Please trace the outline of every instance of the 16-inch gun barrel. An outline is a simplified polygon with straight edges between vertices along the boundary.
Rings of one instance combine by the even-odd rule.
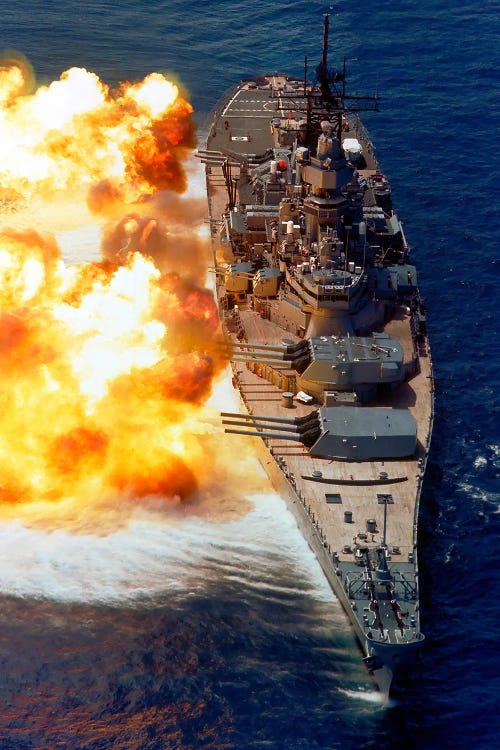
[[[257,343],[239,342],[232,345],[233,349],[246,349],[270,351],[279,351],[284,353],[293,354],[308,349],[308,344],[304,341],[299,341],[299,342],[287,344],[269,344]]]
[[[287,424],[285,426],[270,422],[261,422],[253,425],[241,420],[226,420],[222,419],[222,424],[234,426],[236,425],[241,426],[254,427],[258,431],[264,428],[268,428],[277,431],[290,431],[294,433],[301,433],[305,431],[304,426]]]
[[[303,443],[303,436],[292,433],[288,433],[284,432],[283,433],[275,432],[264,432],[226,428],[225,433],[237,434],[250,436],[254,436],[262,438],[276,438],[298,442]]]
[[[222,412],[221,416],[230,418],[223,419],[222,424],[232,426],[224,429],[226,433],[230,433],[267,438],[283,439],[298,442],[310,446],[314,444],[320,432],[320,428],[317,411],[313,411],[308,415],[303,417],[287,418],[259,416]],[[249,429],[238,429],[245,426]]]
[[[297,417],[276,417],[248,414],[233,413],[225,412],[221,412],[221,416],[225,417],[241,419],[258,422],[265,421],[291,425],[304,425],[310,422],[317,420],[318,414],[317,409],[307,416]]]

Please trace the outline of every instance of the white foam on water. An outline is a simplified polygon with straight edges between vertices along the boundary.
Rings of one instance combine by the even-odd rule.
[[[492,506],[497,511],[500,505],[500,494],[497,492],[491,492],[467,482],[462,482],[458,484],[459,490],[463,492],[467,497],[469,501],[479,501],[484,503],[488,506]]]
[[[377,705],[385,709],[387,708],[394,707],[397,703],[392,699],[388,699],[386,695],[378,691],[354,690],[339,688],[339,691],[350,698],[374,705]]]
[[[76,534],[62,528],[52,531],[27,526],[19,520],[0,523],[0,592],[8,595],[45,598],[59,601],[80,602],[134,603],[165,592],[191,593],[204,587],[207,581],[225,577],[257,588],[269,586],[277,594],[292,591],[290,580],[295,582],[294,591],[302,591],[302,583],[316,599],[333,603],[340,608],[313,554],[304,540],[284,502],[269,485],[269,492],[249,497],[250,511],[236,520],[214,523],[196,517],[195,512],[185,516],[175,510],[162,516],[141,509],[120,529],[106,535]],[[72,264],[100,260],[101,226],[90,225],[81,228],[61,231],[56,235],[65,263]],[[207,406],[221,410],[239,411],[239,396],[231,386],[231,370],[229,366],[223,377],[216,382]],[[188,164],[188,194],[194,197],[205,196],[204,173],[194,157]],[[266,475],[255,458],[255,471]],[[285,584],[279,578],[280,571],[296,574],[284,576]]]
[[[0,546],[2,561],[0,568],[0,590],[3,594],[71,602],[132,603],[163,593],[174,592],[187,594],[203,589],[208,581],[223,579],[240,581],[242,585],[266,587],[266,580],[272,591],[301,590],[301,585],[318,600],[336,602],[312,554],[281,499],[273,493],[250,496],[251,508],[248,514],[231,522],[211,523],[192,516],[183,519],[178,516],[161,520],[156,515],[149,517],[142,510],[139,518],[132,518],[127,527],[105,536],[74,534],[61,530],[49,532],[36,528],[29,528],[18,521],[0,524]],[[280,572],[293,570],[295,574],[284,578],[295,583],[283,584],[279,579]]]

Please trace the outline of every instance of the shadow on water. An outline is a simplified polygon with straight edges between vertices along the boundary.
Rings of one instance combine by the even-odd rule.
[[[171,597],[168,602],[148,601],[129,609],[3,598],[0,617],[0,698],[3,708],[0,718],[0,747],[15,750],[34,748],[128,748],[195,750],[214,748],[329,748],[349,746],[357,734],[360,721],[369,724],[376,720],[381,708],[369,701],[372,689],[353,645],[352,637],[338,613],[331,617],[331,603],[312,599],[306,590],[297,594],[297,580],[289,580],[268,599],[267,594],[231,582],[207,585],[205,593]],[[286,586],[294,586],[294,593],[287,594]]]
[[[206,591],[141,602],[128,608],[3,598],[0,617],[0,698],[3,707],[0,717],[0,747],[15,750],[57,748],[145,750],[260,750],[328,750],[360,748],[364,750],[431,750],[448,745],[450,716],[432,712],[432,720],[426,720],[428,701],[439,704],[440,670],[432,665],[445,645],[439,639],[427,649],[421,676],[399,687],[388,705],[383,707],[366,675],[343,618],[330,602],[315,599],[305,582],[285,575],[274,589],[260,590],[231,581],[207,584]],[[443,699],[443,710],[449,712],[449,698]]]

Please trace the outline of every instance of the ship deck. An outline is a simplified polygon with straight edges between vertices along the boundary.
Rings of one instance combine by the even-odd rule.
[[[298,91],[294,91],[294,100],[277,93],[286,91],[284,76],[272,76],[270,85],[256,87],[255,82],[247,82],[241,87],[235,87],[220,103],[210,128],[206,148],[214,152],[261,155],[274,146],[269,124],[272,117],[286,117],[290,111],[296,111],[304,103]]]
[[[250,160],[261,156],[274,146],[270,125],[272,118],[288,119],[292,121],[304,120],[307,106],[307,100],[303,93],[303,83],[298,81],[290,82],[285,76],[272,75],[256,81],[246,81],[230,90],[215,109],[209,128],[206,145],[206,151],[216,155],[250,156]],[[366,142],[363,154],[366,163],[359,171],[365,177],[378,170],[379,166],[370,143]],[[351,122],[350,129],[344,130],[343,138],[358,137],[357,122]],[[366,135],[362,128],[362,138]]]
[[[290,483],[309,514],[328,551],[340,561],[353,561],[352,549],[357,542],[372,546],[382,542],[384,505],[378,502],[378,495],[392,495],[392,500],[387,509],[387,543],[394,559],[404,564],[414,552],[419,494],[432,428],[433,388],[431,356],[424,344],[419,353],[419,372],[400,386],[388,402],[376,405],[409,409],[417,421],[417,455],[405,460],[366,461],[358,462],[312,458],[303,444],[272,438],[266,439],[270,454]],[[227,204],[227,195],[221,163],[232,154],[242,154],[253,160],[273,146],[269,121],[274,117],[294,117],[303,103],[300,82],[293,82],[293,89],[284,77],[272,76],[265,86],[261,80],[236,86],[217,107],[210,129],[205,150],[199,154],[207,166],[207,190],[214,251],[219,257],[224,255],[219,239],[220,219]],[[247,411],[251,414],[287,418],[306,415],[318,405],[308,406],[294,400],[291,409],[283,404],[282,394],[285,389],[260,376],[256,367],[253,373],[243,362],[233,363],[235,382]],[[281,343],[282,338],[297,338],[250,309],[240,309],[245,341],[268,344]],[[397,315],[383,329],[402,343],[407,363],[414,354],[408,317],[404,308],[400,308]],[[379,170],[371,147],[366,152],[367,172]],[[283,368],[281,382],[286,382],[287,371]],[[232,176],[237,179],[237,165]],[[367,526],[377,531],[367,532]]]
[[[416,455],[405,460],[354,461],[312,458],[304,445],[277,438],[266,438],[265,441],[274,459],[288,478],[296,492],[307,508],[331,554],[336,553],[340,561],[351,559],[355,543],[377,546],[382,542],[384,507],[378,500],[378,495],[392,495],[392,500],[387,509],[387,543],[395,559],[401,562],[408,562],[408,555],[414,551],[416,510],[426,453],[430,437],[432,418],[432,381],[431,362],[425,351],[420,355],[420,372],[397,389],[389,401],[377,402],[377,406],[390,406],[394,408],[408,408],[417,420],[418,445]],[[238,389],[247,411],[257,415],[287,418],[306,415],[318,406],[303,404],[294,399],[292,408],[284,405],[281,388],[255,373],[242,363],[235,363],[234,370]],[[282,329],[261,317],[257,312],[240,310],[246,341],[278,345],[283,337]],[[392,336],[394,327],[401,342],[401,333],[409,327],[403,319],[385,327]],[[376,532],[367,532],[368,528],[375,528]],[[284,368],[281,373],[286,376],[287,372]]]

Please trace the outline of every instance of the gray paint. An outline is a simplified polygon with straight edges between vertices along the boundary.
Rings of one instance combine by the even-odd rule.
[[[311,449],[311,455],[318,457],[329,458],[335,457],[350,460],[367,460],[389,458],[400,458],[413,455],[416,448],[416,435],[417,431],[416,420],[408,410],[376,407],[335,406],[320,408],[321,435]]]

